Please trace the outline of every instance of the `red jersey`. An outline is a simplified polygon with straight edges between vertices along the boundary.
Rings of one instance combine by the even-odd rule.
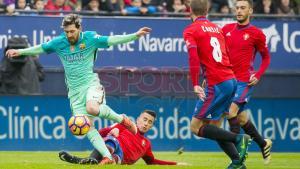
[[[99,132],[102,137],[106,137],[111,130],[115,128],[119,128],[119,136],[115,138],[117,139],[123,152],[123,156],[124,156],[122,163],[123,164],[133,164],[141,158],[148,164],[170,165],[175,165],[178,163],[174,162],[166,161],[155,159],[155,158],[152,152],[151,143],[144,135],[144,134],[139,132],[135,135],[131,133],[131,132],[121,125],[117,124],[110,127],[104,128],[99,130]]]
[[[252,25],[246,25],[242,26],[235,23],[232,24],[228,24],[224,26],[222,30],[226,40],[226,44],[228,48],[229,55],[231,64],[233,65],[233,70],[237,79],[238,80],[244,82],[249,82],[250,76],[254,73],[255,77],[259,79],[266,70],[270,63],[270,55],[266,43],[266,38],[262,31],[256,27]],[[254,72],[253,65],[254,59],[255,59],[255,55],[258,50],[262,57],[262,62],[259,69],[256,73]]]
[[[214,85],[230,79],[234,78],[233,72],[231,69],[231,65],[227,53],[225,43],[225,39],[220,28],[215,24],[211,22],[204,17],[199,17],[191,24],[185,28],[183,35],[188,49],[189,55],[189,61],[190,73],[193,85],[194,86],[199,84],[200,67],[201,67],[203,75],[209,86]]]

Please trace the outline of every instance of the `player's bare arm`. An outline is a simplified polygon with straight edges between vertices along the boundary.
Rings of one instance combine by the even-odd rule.
[[[184,166],[191,166],[191,164],[184,162],[178,162],[177,165]]]
[[[23,49],[11,49],[7,50],[6,55],[6,56],[10,58],[15,57],[17,57],[21,55],[28,55],[33,56],[38,55],[42,53],[44,53],[44,51],[41,45],[36,45],[38,46],[35,46]]]
[[[136,33],[137,36],[140,37],[141,37],[145,35],[150,33],[152,29],[148,27],[143,27],[139,29]]]
[[[145,35],[150,33],[151,32],[151,28],[147,27],[143,27],[141,28],[136,32],[131,34],[123,35],[119,35],[109,36],[108,39],[108,45],[111,46],[125,43],[130,42],[136,40],[141,37]]]

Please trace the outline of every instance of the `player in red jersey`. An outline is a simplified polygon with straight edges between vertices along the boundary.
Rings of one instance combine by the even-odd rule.
[[[141,158],[149,165],[185,165],[185,163],[180,163],[169,161],[165,161],[157,159],[153,155],[151,147],[151,142],[143,135],[151,129],[154,123],[156,116],[156,112],[149,110],[144,110],[137,119],[137,123],[138,133],[135,135],[123,126],[119,124],[114,125],[110,127],[104,128],[99,130],[100,135],[104,138],[106,145],[112,154],[117,164],[125,164],[129,165],[133,164]],[[84,164],[96,164],[101,163],[104,159],[97,150],[94,150],[89,158],[81,158],[73,156],[68,153],[63,151],[59,153],[59,157],[63,160],[71,163]]]
[[[244,164],[245,157],[247,153],[248,145],[251,141],[250,136],[232,133],[218,127],[222,122],[224,112],[228,111],[232,99],[236,88],[236,82],[227,53],[225,43],[225,39],[220,28],[211,22],[206,17],[208,10],[208,0],[191,0],[191,16],[193,23],[186,27],[183,33],[184,39],[188,49],[190,74],[195,93],[198,95],[199,99],[196,105],[191,123],[191,130],[195,135],[217,141],[220,146],[233,162],[227,168],[247,168]],[[200,68],[201,66],[202,73],[208,85],[203,89],[199,84]]]
[[[270,64],[270,55],[266,43],[266,37],[260,29],[250,24],[250,17],[253,11],[253,4],[252,0],[237,0],[236,5],[236,15],[237,23],[228,24],[223,27],[223,33],[225,37],[233,70],[237,80],[237,88],[233,102],[230,107],[228,120],[230,125],[230,130],[236,133],[240,133],[240,126],[244,129],[245,133],[249,134],[261,149],[265,164],[269,164],[271,157],[270,152],[272,145],[272,141],[269,139],[263,139],[251,121],[248,119],[246,111],[244,111],[247,104],[253,91],[253,87],[258,83],[260,78]],[[262,59],[259,69],[255,72],[253,68],[253,64],[255,57],[256,51],[260,52]]]

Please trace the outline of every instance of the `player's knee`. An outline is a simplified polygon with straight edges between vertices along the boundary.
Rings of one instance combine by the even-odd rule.
[[[246,124],[248,120],[247,116],[238,116],[238,120],[241,126],[242,126]]]
[[[230,112],[229,110],[227,117],[227,119],[230,119],[237,116],[237,113],[235,112]]]
[[[93,106],[87,106],[86,109],[87,113],[94,116],[98,116],[99,112],[99,107]]]
[[[196,128],[191,126],[190,125],[190,129],[193,134],[197,134],[198,133]],[[198,128],[198,130],[199,130],[199,129]]]
[[[199,129],[200,127],[198,125],[191,123],[190,128],[190,129],[193,134],[198,135]]]
[[[233,103],[234,104],[231,104],[228,115],[227,116],[228,119],[230,119],[237,116],[238,110],[239,110],[237,105]]]

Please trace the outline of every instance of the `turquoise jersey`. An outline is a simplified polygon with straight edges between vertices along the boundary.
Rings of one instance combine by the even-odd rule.
[[[62,62],[65,72],[65,79],[68,89],[68,96],[70,97],[75,94],[82,90],[86,90],[89,86],[89,84],[98,79],[98,75],[93,72],[94,62],[96,58],[97,50],[99,48],[108,48],[108,36],[99,36],[96,32],[92,31],[87,31],[85,32],[81,32],[79,39],[72,50],[70,44],[67,38],[64,33],[50,41],[42,44],[43,50],[48,53],[53,53],[53,52],[57,53],[59,57]]]

